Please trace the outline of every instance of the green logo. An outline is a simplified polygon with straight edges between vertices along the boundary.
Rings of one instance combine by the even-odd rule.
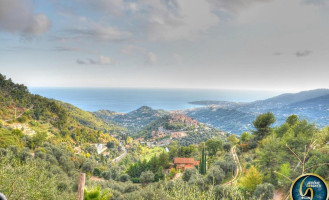
[[[304,174],[296,179],[293,183],[290,190],[291,194],[291,198],[294,200],[327,200],[329,196],[328,186],[324,179],[318,175],[314,174]]]

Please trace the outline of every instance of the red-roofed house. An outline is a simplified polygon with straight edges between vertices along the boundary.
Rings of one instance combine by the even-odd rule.
[[[185,169],[194,168],[195,166],[199,166],[200,161],[193,160],[195,159],[193,158],[181,158],[177,157],[175,158],[174,159],[174,165],[176,165],[176,169],[185,170]]]

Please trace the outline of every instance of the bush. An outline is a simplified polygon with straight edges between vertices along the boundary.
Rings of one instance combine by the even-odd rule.
[[[254,198],[258,200],[272,200],[274,195],[274,186],[272,184],[268,183],[264,183],[264,184],[257,185],[256,189],[254,193]]]
[[[102,177],[106,180],[110,180],[111,178],[111,173],[108,171],[102,173]]]
[[[190,179],[192,175],[197,173],[197,170],[195,169],[187,169],[183,172],[182,179],[186,182],[188,182]]]
[[[21,161],[26,162],[27,160],[32,158],[32,156],[30,152],[30,149],[28,148],[23,148],[20,153],[19,156]]]
[[[234,187],[222,185],[218,185],[214,187],[214,192],[216,200],[227,199],[243,200],[245,199],[241,192],[236,188]]]
[[[125,193],[130,193],[136,191],[138,191],[140,189],[137,185],[133,184],[129,184],[125,187],[124,192]]]
[[[21,123],[26,123],[28,119],[26,116],[23,116],[17,119],[17,121]]]
[[[226,152],[230,152],[231,148],[231,144],[227,142],[225,144],[224,142],[223,148]]]
[[[206,178],[208,184],[216,185],[220,184],[223,180],[225,176],[225,174],[223,170],[219,167],[217,166],[215,166],[209,170],[207,175]]]
[[[130,176],[126,174],[122,174],[119,178],[119,181],[124,182],[126,182],[130,180]]]
[[[140,183],[140,178],[131,178],[131,181],[134,183]]]
[[[142,173],[140,177],[140,181],[143,185],[147,185],[149,183],[154,181],[154,174],[150,171],[145,171],[147,172],[142,172]]]

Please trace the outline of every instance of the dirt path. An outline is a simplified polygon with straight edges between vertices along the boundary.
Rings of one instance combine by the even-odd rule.
[[[274,194],[273,200],[281,200],[285,198],[282,196],[284,196],[282,192],[280,190],[276,190],[275,189]]]
[[[181,178],[183,173],[177,173],[173,179],[174,180],[176,180],[180,178],[180,176]]]
[[[237,167],[238,168],[236,168],[234,177],[229,181],[223,184],[224,185],[229,185],[233,184],[234,180],[235,182],[240,175],[241,177],[242,171],[242,167],[240,163],[239,159],[236,153],[236,146],[233,146],[231,150],[231,152],[233,156],[235,163],[236,161]]]

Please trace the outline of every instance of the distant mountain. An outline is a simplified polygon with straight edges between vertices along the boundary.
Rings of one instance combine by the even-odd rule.
[[[329,124],[329,95],[324,95],[326,96],[322,96],[307,100],[290,104],[281,108],[273,109],[273,112],[277,114],[278,116],[285,117],[289,114],[295,114],[311,122],[313,122],[317,124],[317,126],[321,127],[328,126]]]
[[[102,110],[100,111],[94,112],[94,115],[108,121],[113,122],[114,122],[131,130],[132,131],[138,131],[142,129],[147,125],[156,120],[168,114],[169,113],[163,110],[157,110],[153,109],[147,106],[143,106],[138,109],[134,111],[127,113],[118,113],[111,111]]]
[[[240,134],[245,131],[249,131],[253,128],[252,123],[256,116],[262,113],[268,112],[272,112],[276,115],[277,121],[275,125],[283,123],[287,117],[292,114],[296,114],[302,119],[306,119],[311,122],[315,122],[319,127],[323,127],[329,125],[329,89],[316,89],[318,90],[305,91],[293,94],[292,93],[284,94],[271,98],[244,104],[240,104],[227,102],[224,103],[220,101],[200,101],[206,104],[207,102],[216,103],[215,105],[194,109],[188,110],[185,112],[187,116],[191,117],[201,122],[208,124],[225,131],[237,134]]]
[[[286,105],[299,102],[304,101],[315,98],[327,95],[329,95],[329,89],[315,89],[317,90],[304,91],[297,93],[288,93],[284,94],[271,98],[264,100],[256,101],[251,103],[251,105],[265,105],[271,107],[276,107],[284,105]]]

